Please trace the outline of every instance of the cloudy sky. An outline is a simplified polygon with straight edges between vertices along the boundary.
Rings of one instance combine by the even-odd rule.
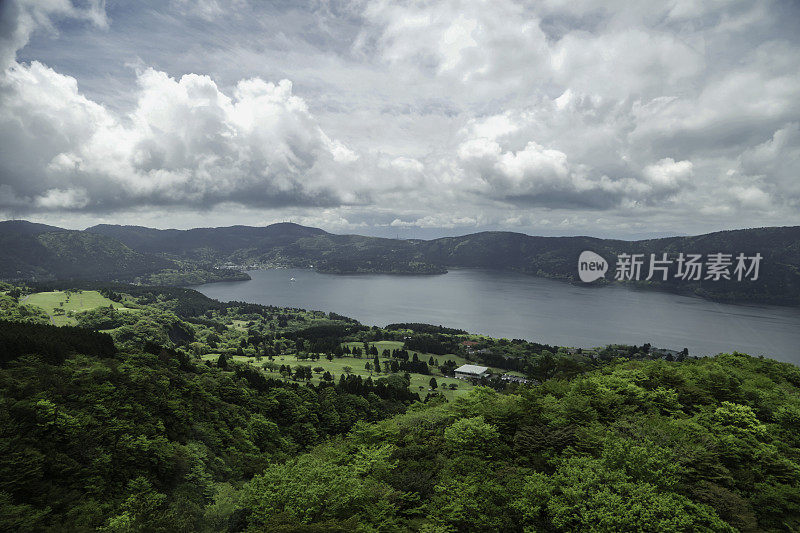
[[[800,223],[800,4],[794,1],[573,1],[441,0],[427,2],[188,0],[125,1],[1,0],[0,5],[0,218],[22,218],[78,229],[102,222],[179,228],[239,224],[257,225],[288,220],[339,232],[426,238],[498,228],[548,236],[584,234],[621,237],[701,233],[723,229]]]

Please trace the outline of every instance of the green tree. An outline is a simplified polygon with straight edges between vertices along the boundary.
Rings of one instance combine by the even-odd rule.
[[[130,481],[128,485],[129,496],[120,507],[120,513],[109,519],[104,531],[125,533],[132,532],[165,531],[167,524],[167,513],[165,507],[166,495],[155,491],[147,479],[140,476]]]
[[[448,447],[456,453],[469,454],[475,454],[481,457],[494,457],[501,449],[501,442],[500,435],[496,427],[490,424],[486,423],[483,416],[472,417],[459,419],[444,430],[444,440]]]

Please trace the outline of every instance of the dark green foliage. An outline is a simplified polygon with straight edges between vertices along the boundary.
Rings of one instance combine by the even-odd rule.
[[[134,313],[121,312],[109,307],[102,307],[91,310],[77,313],[75,317],[80,326],[88,329],[103,330],[114,329],[126,325],[133,325],[139,320],[140,316]]]
[[[409,397],[405,382],[397,395],[388,384],[365,384],[355,387],[301,387],[266,378],[250,366],[228,363],[235,373],[189,365],[163,350],[158,354],[125,354],[118,358],[100,359],[83,355],[70,356],[60,364],[50,364],[34,356],[17,358],[0,370],[0,525],[16,524],[15,530],[88,531],[102,525],[152,531],[195,531],[200,528],[206,507],[211,505],[219,483],[244,481],[276,459],[285,458],[332,435],[347,431],[357,420],[376,420],[402,410]],[[61,331],[61,341],[74,343],[78,328],[49,328],[42,326],[16,325],[25,328],[40,328],[35,333],[45,339],[50,330]],[[111,340],[108,336],[80,330],[81,334]]]
[[[405,341],[405,345],[406,349],[426,353],[430,353],[440,355],[457,352],[458,340],[452,336],[438,333],[436,334],[415,334]]]
[[[384,329],[392,331],[399,330],[410,330],[416,333],[424,333],[433,334],[440,333],[452,335],[468,334],[466,331],[458,329],[421,323],[396,323],[387,325]]]
[[[228,328],[223,324],[217,321],[203,318],[199,317],[188,317],[184,319],[187,322],[204,326],[212,328],[219,333],[224,333]]]
[[[77,279],[127,280],[169,267],[173,263],[163,258],[134,251],[115,239],[85,232],[64,230],[42,225],[28,225],[22,222],[1,222],[0,230],[0,278],[19,279],[42,278]]]
[[[27,305],[18,303],[17,299],[22,291],[18,288],[12,288],[7,295],[0,294],[0,314],[4,319],[19,322],[23,322],[41,324],[51,324],[51,319],[43,309],[37,306]]]
[[[25,355],[32,355],[41,357],[43,361],[56,364],[61,363],[70,353],[79,353],[99,357],[112,357],[117,351],[110,335],[76,327],[57,327],[49,325],[23,323],[0,320],[0,366]]]

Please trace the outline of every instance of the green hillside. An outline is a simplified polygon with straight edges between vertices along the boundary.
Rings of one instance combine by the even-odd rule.
[[[0,279],[41,281],[48,280],[90,280],[157,283],[162,284],[181,284],[202,283],[227,279],[248,279],[247,275],[240,272],[173,260],[159,255],[137,251],[111,237],[89,232],[63,230],[55,227],[18,221],[0,222]]]
[[[305,532],[608,531],[796,531],[800,526],[800,369],[790,364],[733,353],[698,359],[643,346],[610,346],[582,353],[519,340],[495,339],[423,324],[402,324],[372,329],[337,314],[212,300],[188,289],[116,285],[83,292],[63,284],[50,289],[69,290],[76,326],[55,327],[16,296],[48,306],[61,302],[66,294],[5,284],[0,294],[0,531],[226,532],[287,531]],[[466,362],[494,367],[494,372],[528,376],[529,383],[513,383],[496,377],[474,382],[452,379],[453,368]]]
[[[71,279],[130,279],[172,266],[170,262],[160,257],[140,253],[111,238],[79,231],[68,231],[41,225],[29,225],[21,226],[17,223],[0,222],[0,277],[8,279],[46,279],[50,278]]]
[[[332,441],[285,463],[272,465],[245,486],[238,501],[250,530],[401,531],[793,531],[800,527],[800,445],[795,436],[800,376],[797,367],[738,355],[726,355],[684,363],[644,362],[617,363],[571,380],[555,380],[508,395],[482,387],[452,403],[413,407],[407,413],[382,422],[357,425],[345,439]]]

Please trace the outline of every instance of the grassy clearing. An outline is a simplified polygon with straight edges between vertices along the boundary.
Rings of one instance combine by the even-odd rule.
[[[448,360],[453,360],[457,366],[468,364],[483,366],[474,361],[470,361],[461,356],[454,354],[437,355],[409,350],[409,356],[412,358],[415,353],[420,360],[428,362],[431,356],[441,364]],[[395,349],[402,349],[404,344],[402,341],[377,341],[368,343],[370,346],[375,345],[380,355],[384,349],[392,350]],[[510,371],[494,367],[489,367],[494,374],[504,374],[506,373],[525,377],[521,372]],[[344,344],[351,348],[356,347],[363,348],[363,343],[359,342],[349,342]],[[463,383],[459,379],[458,383]]]
[[[410,390],[419,394],[423,400],[430,388],[430,381],[431,377],[435,377],[437,381],[438,387],[437,391],[441,393],[450,401],[457,397],[466,394],[474,388],[473,384],[467,381],[442,376],[441,374],[437,373],[431,376],[418,374],[411,374],[411,379]],[[457,390],[450,390],[449,385],[454,384],[457,386]]]
[[[310,383],[319,384],[322,374],[329,370],[337,383],[341,375],[345,373],[345,367],[350,367],[350,374],[360,376],[364,378],[371,376],[373,380],[382,377],[386,377],[390,374],[367,371],[365,367],[366,363],[372,364],[373,358],[340,357],[329,361],[325,358],[315,361],[299,359],[293,355],[281,355],[273,357],[273,362],[279,365],[289,365],[293,367],[300,365],[324,368],[323,372],[315,373]],[[410,390],[419,394],[423,400],[430,388],[429,384],[431,377],[435,377],[439,386],[437,391],[442,393],[447,399],[451,400],[466,393],[475,387],[466,381],[445,377],[437,371],[429,375],[411,373],[411,379]],[[267,357],[258,362],[255,358],[240,356],[233,356],[233,361],[248,363],[261,369],[264,362],[268,361]],[[216,361],[220,355],[216,354],[208,354],[201,357],[205,360]],[[274,378],[283,379],[279,373],[264,370],[265,374]],[[455,382],[458,388],[454,391],[445,386]],[[378,357],[381,364],[392,359]],[[379,344],[393,341],[382,341],[377,343],[379,351],[383,349]],[[403,345],[399,341],[397,345]]]
[[[51,291],[32,294],[22,299],[21,303],[37,306],[45,310],[50,316],[54,324],[58,326],[67,325],[76,325],[76,320],[66,315],[71,311],[79,312],[112,305],[115,309],[128,310],[122,304],[106,298],[96,291],[86,291],[67,293],[63,291]],[[64,314],[61,314],[62,309]]]

